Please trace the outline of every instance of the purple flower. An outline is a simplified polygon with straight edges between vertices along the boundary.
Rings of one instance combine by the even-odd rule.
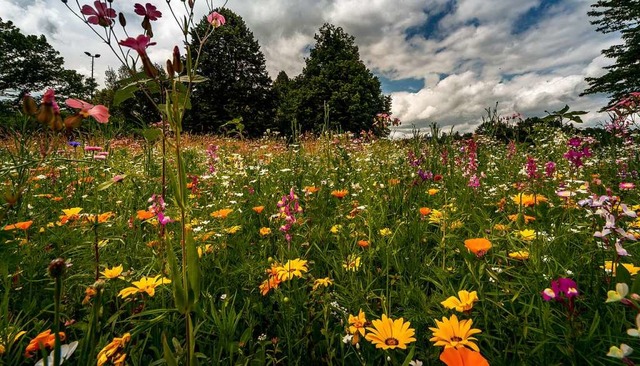
[[[80,144],[80,143],[76,141],[70,141],[69,140],[68,145],[73,147],[75,148],[81,145]]]

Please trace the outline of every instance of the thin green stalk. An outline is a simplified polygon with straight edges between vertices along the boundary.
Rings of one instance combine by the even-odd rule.
[[[62,280],[61,276],[55,277],[54,303],[54,329],[55,335],[54,355],[53,366],[59,366],[61,363],[61,348],[60,327],[60,302],[61,294]]]

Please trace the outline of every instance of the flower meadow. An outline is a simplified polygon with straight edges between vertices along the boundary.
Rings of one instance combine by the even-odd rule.
[[[540,127],[532,144],[502,143],[480,135],[464,140],[416,137],[405,140],[371,139],[349,134],[327,135],[290,144],[274,138],[246,141],[206,136],[183,136],[188,218],[184,225],[194,248],[201,282],[200,294],[190,309],[196,362],[203,364],[445,364],[449,365],[564,364],[633,364],[637,344],[640,282],[636,281],[639,231],[637,181],[638,150],[632,133],[625,144],[604,146],[592,139]],[[2,165],[4,199],[1,236],[2,304],[0,362],[7,365],[30,365],[52,353],[58,334],[64,363],[110,365],[180,364],[186,362],[184,315],[178,310],[173,261],[182,259],[180,210],[171,198],[176,186],[169,185],[162,199],[161,144],[130,137],[110,138],[107,124],[82,141],[46,132],[3,140]],[[577,164],[571,151],[589,152]]]

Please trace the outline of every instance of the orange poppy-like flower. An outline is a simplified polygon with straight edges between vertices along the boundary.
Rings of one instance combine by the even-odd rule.
[[[54,348],[55,342],[55,334],[51,334],[51,329],[49,329],[43,332],[42,332],[30,341],[25,350],[25,357],[29,358],[42,349],[50,350]],[[60,341],[64,341],[66,337],[65,332],[59,332]]]
[[[464,243],[466,248],[477,256],[482,257],[492,246],[491,242],[487,239],[483,238],[475,238],[471,239],[467,239]]]
[[[223,209],[222,209],[212,212],[210,215],[215,218],[223,219],[227,218],[230,213],[233,212],[233,209],[227,208]]]
[[[267,227],[263,227],[261,228],[260,228],[259,232],[261,236],[266,236],[270,234],[271,234],[271,229]]]
[[[270,276],[267,280],[263,281],[263,282],[259,287],[260,290],[262,295],[265,296],[269,293],[271,289],[273,289],[278,288],[278,287],[281,282],[278,278],[277,276]]]
[[[321,189],[320,188],[313,186],[305,186],[303,189],[306,194],[312,194],[317,192]]]
[[[116,337],[99,352],[97,356],[97,366],[102,366],[110,362],[116,365],[124,365],[124,361],[126,357],[126,353],[122,352],[127,343],[130,341],[131,337],[130,333],[126,333],[121,337]]]
[[[361,248],[365,248],[369,247],[370,243],[366,240],[359,240],[357,243]]]
[[[138,210],[137,213],[137,219],[142,220],[142,221],[145,220],[155,217],[155,215],[153,212],[146,210]]]
[[[430,208],[426,207],[420,207],[419,210],[420,215],[424,217],[424,216],[428,216],[432,211]]]
[[[31,220],[29,221],[21,222],[17,222],[17,223],[5,226],[4,229],[6,231],[18,229],[21,230],[28,230],[29,228],[33,223],[33,221]]]
[[[263,209],[264,211],[264,206],[255,206],[257,207],[253,207],[252,210],[258,214],[262,213]]]
[[[365,313],[360,308],[359,314],[356,316],[350,314],[348,318],[349,325],[348,329],[349,333],[353,335],[352,344],[358,344],[360,336],[366,336],[366,331],[365,327],[368,323],[366,319]]]
[[[331,195],[334,197],[341,199],[345,197],[349,192],[348,190],[344,189],[342,190],[335,190],[331,192]]]
[[[488,362],[480,353],[465,347],[461,347],[459,348],[445,348],[440,356],[440,360],[448,366],[489,366]]]

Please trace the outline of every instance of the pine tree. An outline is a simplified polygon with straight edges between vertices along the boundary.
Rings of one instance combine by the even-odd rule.
[[[307,59],[302,73],[296,80],[296,90],[289,94],[296,102],[295,119],[302,131],[320,131],[326,128],[339,128],[345,131],[359,132],[363,130],[370,130],[375,116],[390,109],[390,99],[382,94],[379,80],[366,67],[360,59],[358,48],[354,42],[354,37],[344,32],[342,28],[329,24],[324,24],[315,36],[316,43]]]
[[[226,23],[215,30],[203,45],[201,53],[197,53],[199,46],[198,34],[205,34],[204,30],[210,26],[204,17],[192,33],[192,49],[196,51],[193,58],[200,57],[196,73],[207,78],[207,81],[195,85],[192,96],[192,107],[184,124],[184,128],[193,132],[220,132],[220,127],[233,120],[240,121],[249,135],[258,136],[268,128],[272,127],[275,109],[275,103],[271,89],[271,80],[266,70],[265,59],[256,40],[242,18],[228,9],[217,9],[226,19]]]
[[[588,15],[595,18],[591,23],[597,26],[597,31],[604,33],[620,32],[623,44],[614,45],[602,51],[603,56],[615,60],[614,64],[605,67],[607,73],[599,77],[589,77],[585,79],[590,85],[581,95],[600,93],[605,93],[611,98],[610,105],[625,97],[631,92],[640,90],[640,0],[598,0],[593,6]]]

